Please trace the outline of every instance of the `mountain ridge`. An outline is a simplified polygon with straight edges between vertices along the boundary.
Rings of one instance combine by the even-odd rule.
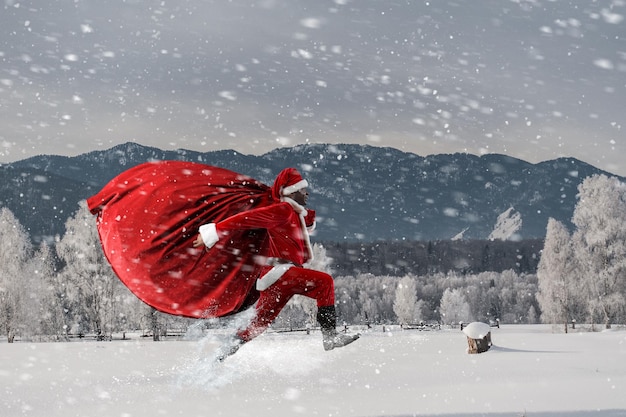
[[[42,155],[0,166],[0,206],[8,207],[28,230],[33,241],[52,240],[64,233],[64,222],[78,209],[78,202],[92,195],[117,174],[140,163],[153,160],[183,160],[219,166],[244,174],[270,185],[279,171],[287,166],[296,166],[310,182],[310,205],[317,211],[319,227],[315,239],[324,241],[443,240],[457,238],[462,234],[462,239],[487,239],[493,232],[499,216],[512,207],[520,215],[521,225],[509,239],[532,239],[544,237],[548,218],[552,217],[572,227],[571,219],[576,202],[577,187],[585,177],[596,174],[614,175],[573,158],[560,158],[535,164],[501,154],[475,155],[460,153],[421,156],[393,148],[367,145],[350,145],[308,144],[276,149],[261,155],[247,155],[230,149],[203,153],[184,149],[169,151],[129,142],[104,150],[93,151],[73,157]]]

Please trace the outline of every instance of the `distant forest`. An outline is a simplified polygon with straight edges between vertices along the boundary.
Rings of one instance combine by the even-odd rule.
[[[435,323],[449,325],[473,321],[512,323],[549,323],[561,325],[566,333],[569,323],[601,323],[607,328],[626,321],[626,183],[601,175],[586,179],[579,188],[580,198],[571,221],[577,228],[572,232],[558,220],[549,218],[545,239],[513,241],[492,240],[341,242],[316,242],[312,248],[314,257],[306,267],[331,273],[335,279],[335,300],[339,322],[350,325]],[[116,276],[104,255],[93,218],[86,204],[82,203],[77,213],[66,222],[66,232],[52,247],[44,243],[34,248],[26,229],[9,209],[0,206],[0,321],[0,336],[8,340],[65,340],[87,334],[100,338],[110,338],[113,332],[142,331],[157,340],[170,331],[183,332],[195,321],[156,312],[128,290]],[[275,329],[300,329],[315,326],[316,300],[295,296],[282,311],[274,324]],[[208,319],[201,326],[229,326],[229,320]]]
[[[544,244],[543,238],[517,241],[487,240],[448,240],[423,242],[415,241],[346,242],[328,242],[322,243],[332,261],[330,265],[335,276],[362,274],[403,276],[407,274],[420,276],[453,271],[462,274],[476,274],[489,271],[500,272],[511,270],[519,274],[535,274]]]

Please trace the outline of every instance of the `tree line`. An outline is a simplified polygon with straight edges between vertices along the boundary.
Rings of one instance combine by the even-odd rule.
[[[454,271],[464,275],[492,271],[499,272],[511,270],[521,274],[536,274],[541,252],[544,244],[543,239],[526,239],[518,241],[488,240],[462,240],[414,241],[341,242],[324,242],[323,244],[332,260],[331,265],[336,275],[362,274],[403,276],[407,274],[426,275]]]
[[[560,222],[550,219],[543,249],[540,241],[518,242],[481,241],[464,243],[471,250],[460,252],[461,244],[450,242],[415,242],[360,244],[315,245],[316,256],[310,267],[332,273],[336,278],[336,301],[340,322],[360,325],[431,322],[454,324],[459,322],[499,320],[503,323],[562,323],[566,327],[571,321],[610,324],[626,322],[626,187],[618,179],[595,175],[585,180],[579,188],[579,201],[572,220],[577,229],[571,233]],[[115,332],[143,330],[157,339],[167,331],[183,331],[197,321],[161,314],[147,306],[130,293],[113,272],[101,249],[94,218],[83,201],[76,214],[66,221],[66,233],[51,245],[44,243],[34,249],[26,231],[8,208],[0,209],[0,320],[0,331],[10,342],[16,339],[63,340],[88,334],[105,339]],[[312,300],[296,296],[283,311],[275,323],[276,328],[301,328],[315,325],[315,305]],[[205,320],[201,326],[220,326],[225,320]]]

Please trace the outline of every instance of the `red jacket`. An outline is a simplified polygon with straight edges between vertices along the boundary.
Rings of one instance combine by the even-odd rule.
[[[246,211],[232,216],[215,224],[215,231],[218,242],[223,242],[231,232],[250,229],[266,229],[267,233],[266,242],[267,251],[262,255],[288,261],[297,266],[301,266],[313,258],[309,236],[309,229],[314,228],[314,218],[315,214],[313,210],[306,210],[300,205],[291,199],[283,197],[284,201],[264,207]],[[205,242],[210,241],[212,237],[206,237]],[[206,233],[201,229],[204,238]]]

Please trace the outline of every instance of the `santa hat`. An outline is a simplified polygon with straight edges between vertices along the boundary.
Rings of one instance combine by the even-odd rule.
[[[308,183],[295,168],[286,168],[280,172],[276,178],[272,187],[272,196],[278,200],[282,197],[293,193],[303,188],[308,187]]]

